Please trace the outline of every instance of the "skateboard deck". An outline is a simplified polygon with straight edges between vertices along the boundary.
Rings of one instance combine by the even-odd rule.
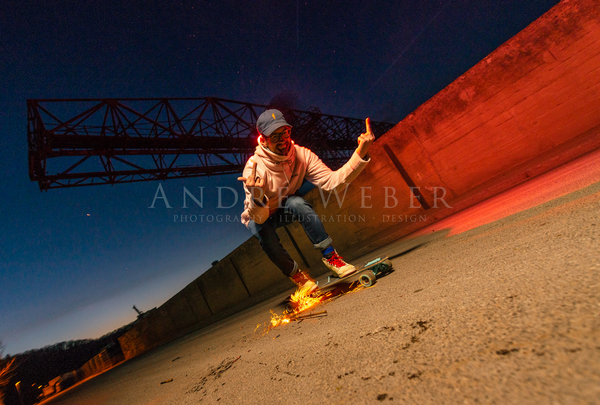
[[[347,283],[349,284],[358,281],[365,287],[370,287],[376,282],[376,278],[378,274],[389,272],[392,268],[392,265],[387,256],[383,257],[380,257],[370,261],[359,267],[358,267],[357,271],[345,277],[341,278],[333,276],[329,276],[327,282],[322,285],[318,284],[319,292],[322,293],[326,292],[334,288],[338,284],[343,283]]]

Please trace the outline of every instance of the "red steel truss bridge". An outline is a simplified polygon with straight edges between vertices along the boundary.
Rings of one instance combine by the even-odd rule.
[[[41,190],[56,188],[110,184],[239,173],[243,170],[246,161],[254,153],[258,135],[254,126],[258,116],[268,106],[208,97],[204,98],[41,99],[27,100],[28,122],[29,173],[31,181],[37,181]],[[365,131],[365,120],[322,114],[317,108],[306,111],[282,109],[288,121],[293,127],[292,139],[298,144],[309,148],[334,170],[343,165],[356,148],[358,136]],[[376,137],[383,135],[394,124],[373,121],[372,127]]]

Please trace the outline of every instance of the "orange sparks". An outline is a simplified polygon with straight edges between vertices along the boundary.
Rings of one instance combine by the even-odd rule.
[[[322,298],[321,296],[313,297],[307,294],[307,290],[303,288],[299,288],[290,298],[290,302],[294,308],[294,313],[296,314],[304,311],[311,308],[320,302],[321,302]]]
[[[307,317],[311,315],[299,316],[300,313],[312,308],[323,301],[334,299],[342,295],[348,294],[366,288],[357,282],[336,288],[323,294],[315,296],[308,295],[306,289],[299,288],[290,298],[290,303],[291,309],[285,310],[281,316],[270,310],[271,315],[270,324],[265,327],[264,334],[268,333],[271,329],[280,325],[289,323],[300,318]],[[260,324],[256,327],[255,332],[259,328]]]
[[[308,294],[306,289],[300,288],[290,297],[290,303],[293,309],[284,311],[282,315],[278,315],[271,310],[271,320],[270,318],[271,325],[268,329],[291,322],[298,314],[315,306],[323,300],[324,296],[318,296],[314,297]]]

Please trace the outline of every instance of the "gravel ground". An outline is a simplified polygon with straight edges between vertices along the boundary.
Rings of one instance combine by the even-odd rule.
[[[286,296],[282,295],[123,364],[53,399],[50,404],[180,404],[217,403],[234,404],[401,403],[436,404],[490,403],[495,404],[595,404],[600,402],[600,259],[599,248],[600,206],[600,182],[473,230],[444,238],[445,231],[422,237],[417,241],[399,242],[380,250],[393,255],[394,272],[379,279],[376,285],[321,304],[313,312],[326,310],[328,315],[283,325],[263,333],[271,309],[281,314]]]

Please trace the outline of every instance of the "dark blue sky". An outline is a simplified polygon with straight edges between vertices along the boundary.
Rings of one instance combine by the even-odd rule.
[[[52,190],[43,194],[27,175],[26,99],[39,98],[144,97],[218,97],[265,104],[280,93],[291,95],[300,109],[318,106],[324,113],[397,122],[557,3],[553,0],[453,1],[218,1],[39,1],[5,0],[0,3],[0,143],[4,198],[0,207],[0,337],[11,354],[65,340],[99,336],[136,319],[132,304],[145,311],[161,304],[251,235],[239,222],[174,223],[173,216],[181,213],[240,215],[242,202],[232,209],[216,211],[216,186],[242,188],[233,176],[168,181],[162,184],[174,209],[169,210],[159,203],[149,210],[158,182]],[[192,191],[205,186],[205,208],[181,209],[183,185]]]

